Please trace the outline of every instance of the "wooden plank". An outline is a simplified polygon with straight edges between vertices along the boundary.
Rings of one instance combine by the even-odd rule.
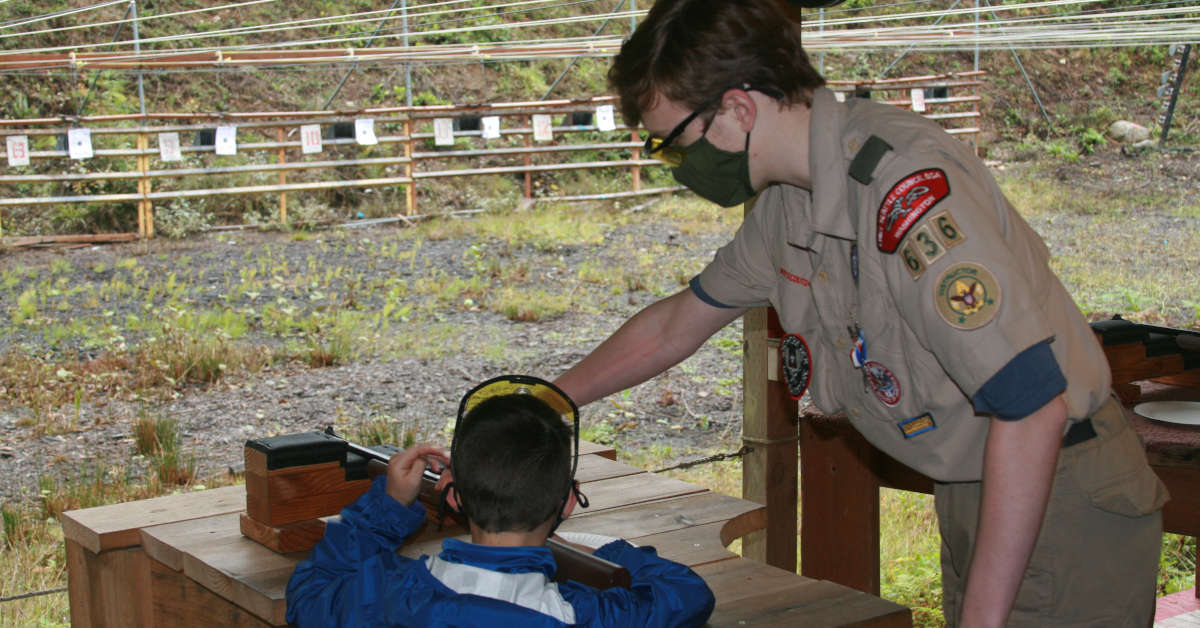
[[[696,570],[709,584],[716,598],[716,608],[708,624],[712,626],[862,626],[899,628],[911,626],[911,617],[907,608],[837,584],[805,578],[767,565],[746,559],[733,559],[700,566]]]
[[[584,491],[590,502],[590,506],[586,512],[593,513],[609,509],[703,492],[707,489],[668,477],[649,473],[617,477],[588,483]]]
[[[194,550],[184,554],[184,574],[211,591],[272,624],[285,624],[286,606],[285,595],[287,582],[300,559],[297,555],[278,554],[239,535],[235,537],[227,536],[216,540],[198,552]]]
[[[644,469],[624,464],[598,454],[591,454],[585,455],[581,454],[576,472],[575,479],[582,484],[617,477],[646,473]]]
[[[822,420],[807,415],[800,421],[801,475],[804,517],[801,528],[801,560],[802,574],[811,578],[830,580],[877,596],[879,592],[879,490],[877,481],[871,471],[875,450],[845,421]]]
[[[157,526],[143,530],[147,548],[153,558],[169,568],[171,564],[158,557],[179,561],[185,575],[218,595],[270,623],[279,624],[284,623],[285,607],[284,596],[287,580],[296,563],[304,557],[300,554],[278,554],[241,535],[239,512],[197,520]]]
[[[89,625],[95,628],[138,627],[151,627],[150,588],[146,555],[140,548],[132,547],[111,550],[88,556],[87,564],[89,595]]]
[[[247,487],[253,497],[246,500],[245,509],[250,516],[261,523],[272,526],[279,526],[336,514],[359,497],[370,488],[370,480],[363,480],[343,483],[343,489],[335,492],[317,493],[298,495],[286,500],[277,497],[269,493],[261,492],[260,484],[268,481],[255,474],[246,473]]]
[[[736,558],[738,556],[728,550],[721,539],[721,532],[725,522],[715,522],[652,535],[641,536],[630,539],[635,545],[654,547],[659,555],[693,568],[704,564]]]
[[[281,469],[265,473],[249,470],[245,473],[246,483],[246,509],[249,515],[257,521],[270,526],[278,526],[336,514],[367,491],[372,483],[369,479],[346,481],[344,469],[336,463],[326,463]]]
[[[155,626],[167,627],[174,626],[218,626],[236,628],[263,628],[272,625],[244,611],[231,602],[221,598],[193,581],[181,572],[173,570],[154,560],[150,560],[149,572],[152,584],[152,604]]]
[[[580,440],[579,447],[579,455],[582,456],[592,454],[600,456],[612,460],[616,461],[616,449],[610,445],[606,445],[594,443],[584,440]]]
[[[819,628],[847,627],[864,628],[912,628],[911,611],[907,608],[827,581],[814,581],[814,585],[783,593],[763,594],[737,600],[717,606],[709,621],[710,626],[740,626],[744,625]]]
[[[561,528],[567,531],[586,532],[622,538],[631,538],[676,530],[692,526],[723,522],[730,528],[737,529],[740,521],[761,521],[765,511],[763,506],[717,493],[705,492],[674,499],[591,513],[579,510],[562,524]]]
[[[245,513],[241,513],[239,521],[242,535],[278,553],[286,553],[309,550],[323,538],[325,530],[325,520],[321,518],[308,520],[280,526],[269,526],[255,520]]]
[[[767,506],[767,524],[763,531],[747,535],[742,545],[745,556],[792,571],[796,569],[797,497],[797,403],[788,396],[785,383],[768,375],[778,369],[778,337],[783,336],[777,318],[770,308],[757,308],[744,314],[744,406],[743,443],[753,449],[743,460],[743,498]]]
[[[759,595],[781,595],[795,591],[798,587],[811,586],[817,581],[746,558],[740,558],[698,566],[695,570],[709,585],[715,595],[717,608],[735,601]]]
[[[1191,369],[1177,375],[1162,377],[1153,379],[1155,382],[1177,386],[1200,389],[1200,369]]]
[[[1154,466],[1153,469],[1166,486],[1172,498],[1162,507],[1164,531],[1191,536],[1200,536],[1200,472],[1193,468],[1169,466]]]
[[[245,507],[245,486],[234,486],[174,495],[121,504],[117,504],[64,512],[61,518],[65,538],[74,540],[95,554],[105,550],[139,545],[141,541],[139,529],[150,526],[226,513],[242,511]]]
[[[72,538],[65,538],[65,547],[67,566],[69,602],[71,625],[75,628],[90,628],[94,625],[91,620],[91,585],[88,570],[88,561],[96,555],[89,551]]]

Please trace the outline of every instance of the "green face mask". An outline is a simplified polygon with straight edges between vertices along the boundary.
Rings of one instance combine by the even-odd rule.
[[[683,163],[672,171],[675,179],[703,198],[725,207],[732,207],[748,200],[755,192],[751,184],[749,172],[749,154],[748,149],[750,136],[748,131],[745,150],[737,152],[730,152],[715,147],[703,136],[685,148],[679,150],[684,153]]]

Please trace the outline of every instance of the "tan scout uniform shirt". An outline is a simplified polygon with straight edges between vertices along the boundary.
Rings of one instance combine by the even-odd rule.
[[[970,398],[995,374],[1022,351],[1047,338],[1068,385],[1064,394],[1072,421],[1086,419],[1108,399],[1111,374],[1099,344],[1066,290],[1048,267],[1049,250],[1003,196],[992,176],[967,145],[943,132],[939,126],[905,110],[861,99],[839,104],[827,88],[814,92],[810,139],[813,191],[777,184],[764,189],[733,240],[722,248],[697,278],[704,293],[723,304],[742,307],[775,306],[785,331],[803,336],[811,350],[813,399],[824,412],[845,412],[855,427],[876,447],[939,482],[980,480],[988,417],[977,415]],[[852,161],[873,134],[890,145],[864,185],[849,176]],[[866,337],[867,364],[861,369],[853,364],[851,328],[856,322]],[[937,202],[904,232],[898,223],[920,212],[907,201]],[[858,279],[853,278],[851,255],[857,243]],[[903,240],[887,241],[890,235],[903,234]],[[880,251],[894,244],[895,253]]]

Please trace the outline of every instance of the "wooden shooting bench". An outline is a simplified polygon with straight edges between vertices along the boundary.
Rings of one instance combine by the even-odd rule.
[[[879,487],[932,493],[934,482],[874,448],[853,429],[846,417],[806,413],[799,420],[803,523],[801,536],[802,572],[805,576],[835,582],[878,596],[880,583],[879,532]],[[1170,491],[1171,499],[1162,510],[1165,531],[1200,537],[1200,428],[1148,420],[1132,411],[1137,402],[1171,400],[1200,401],[1200,351],[1182,349],[1178,343],[1160,333],[1105,321],[1094,325],[1113,372],[1113,385],[1143,443],[1151,466]],[[1200,598],[1200,586],[1187,594]],[[1200,567],[1196,579],[1200,585]]]
[[[255,492],[258,479],[247,464],[248,484],[63,513],[62,521],[67,548],[71,621],[76,628],[213,626],[260,627],[285,625],[285,586],[295,566],[308,552],[278,553],[242,534],[248,491]],[[657,548],[661,555],[693,567],[709,584],[717,598],[711,626],[772,625],[910,627],[909,609],[836,583],[808,578],[729,553],[725,545],[766,524],[763,506],[616,462],[614,449],[583,443],[577,477],[592,506],[565,521],[562,530],[620,537]],[[439,531],[428,525],[401,550],[406,555],[437,552],[441,536],[465,534],[461,528]],[[328,487],[304,494],[318,500],[337,491]]]

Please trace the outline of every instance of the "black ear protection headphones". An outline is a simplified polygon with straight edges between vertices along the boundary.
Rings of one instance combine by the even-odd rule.
[[[563,520],[562,513],[573,491],[580,508],[588,508],[589,502],[574,479],[578,464],[579,440],[579,414],[577,406],[564,391],[548,381],[532,376],[510,374],[496,377],[482,382],[467,392],[460,401],[450,451],[450,467],[453,475],[460,430],[464,416],[480,403],[493,397],[514,394],[530,394],[543,401],[572,425],[572,438],[573,448],[569,485],[550,531],[551,535]],[[441,508],[443,516],[449,505],[447,499],[448,492],[453,485],[452,481],[442,490]],[[467,516],[467,507],[460,492],[458,496],[459,512]]]

